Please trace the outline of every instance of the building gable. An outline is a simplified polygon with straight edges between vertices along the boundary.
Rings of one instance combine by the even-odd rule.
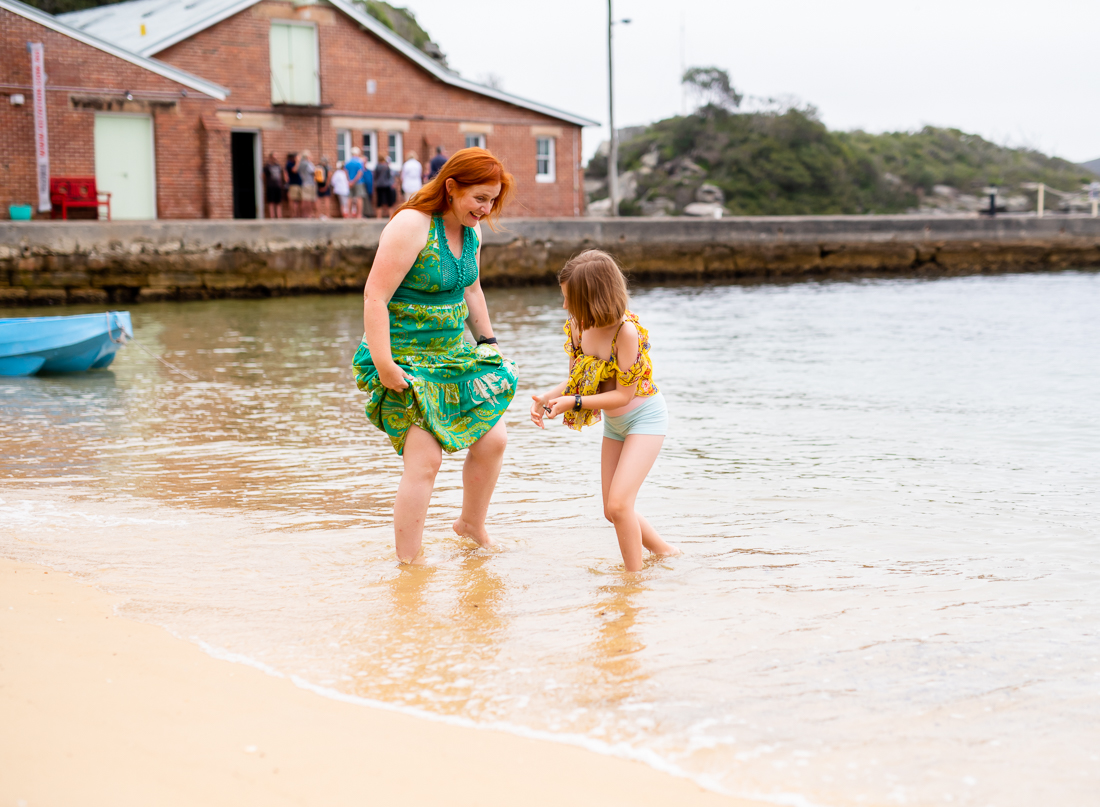
[[[263,1],[254,0],[130,0],[126,2],[60,15],[64,22],[145,56],[158,54]],[[444,84],[528,110],[578,126],[599,125],[595,121],[470,81],[443,67],[348,0],[328,0],[311,8],[333,7],[353,20],[362,28]]]
[[[227,89],[160,61],[141,56],[116,44],[84,31],[74,28],[55,17],[16,0],[0,0],[0,7],[10,12],[103,52],[180,84],[217,100],[225,100],[230,93]]]

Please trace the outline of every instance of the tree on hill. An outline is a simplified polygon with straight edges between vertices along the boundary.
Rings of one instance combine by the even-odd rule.
[[[704,109],[711,107],[732,111],[740,107],[743,97],[732,85],[727,71],[713,67],[694,67],[687,70],[680,80],[699,101],[699,106]]]

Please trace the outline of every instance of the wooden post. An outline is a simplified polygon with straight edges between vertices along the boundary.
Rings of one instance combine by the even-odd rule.
[[[1038,183],[1038,190],[1037,215],[1041,219],[1044,215],[1044,195],[1045,187],[1044,183]]]

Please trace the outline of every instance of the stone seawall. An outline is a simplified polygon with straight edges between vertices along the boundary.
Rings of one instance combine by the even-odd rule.
[[[909,276],[1100,267],[1100,219],[1070,218],[838,216],[834,217],[752,217],[709,220],[679,218],[567,219],[516,219],[504,221],[498,233],[487,230],[482,257],[482,281],[487,286],[550,283],[565,260],[583,249],[597,247],[612,252],[636,280],[736,279],[779,281],[867,276]],[[222,221],[96,222],[0,222],[0,305],[105,303],[263,296],[362,290],[383,224],[377,221]]]

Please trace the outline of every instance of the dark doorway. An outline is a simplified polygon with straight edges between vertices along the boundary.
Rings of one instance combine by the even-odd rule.
[[[241,132],[233,131],[231,135],[231,163],[233,202],[233,217],[240,219],[254,219],[258,217],[257,197],[256,134],[251,132]]]

